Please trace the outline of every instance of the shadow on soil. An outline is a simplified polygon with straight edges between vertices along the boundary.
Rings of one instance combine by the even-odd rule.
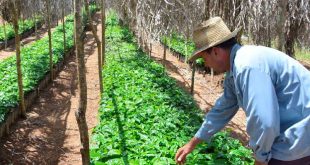
[[[73,57],[71,56],[66,65],[63,71],[65,73],[58,76],[54,83],[49,85],[47,88],[40,92],[40,96],[30,109],[27,119],[18,121],[13,126],[9,135],[1,139],[0,144],[0,164],[57,164],[59,159],[69,149],[65,148],[62,148],[66,137],[65,133],[67,128],[67,123],[68,115],[71,109],[71,97],[75,95],[74,91],[78,88],[75,79],[76,68]]]

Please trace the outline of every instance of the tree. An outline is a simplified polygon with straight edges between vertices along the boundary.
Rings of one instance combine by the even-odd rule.
[[[85,71],[84,52],[84,48],[82,23],[81,18],[82,0],[75,0],[75,4],[74,5],[75,9],[74,14],[75,12],[75,17],[74,21],[75,27],[75,36],[76,50],[77,64],[79,87],[79,105],[78,109],[75,114],[80,134],[81,147],[80,150],[82,157],[82,161],[83,165],[87,165],[90,164],[89,147],[88,127],[87,124],[85,114],[86,116],[87,98],[87,94],[86,75]]]
[[[16,56],[16,65],[18,77],[18,83],[19,101],[19,106],[21,113],[22,117],[26,117],[26,112],[24,98],[23,86],[22,75],[21,59],[20,46],[19,23],[18,25],[19,16],[18,12],[19,14],[20,1],[18,0],[11,0],[13,1],[9,1],[8,6],[10,10],[11,22],[13,24],[15,35]]]

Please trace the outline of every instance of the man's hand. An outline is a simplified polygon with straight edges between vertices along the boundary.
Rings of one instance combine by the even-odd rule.
[[[187,144],[180,148],[178,150],[175,157],[175,160],[177,164],[184,164],[186,160],[186,156],[193,151],[197,144],[198,144],[202,141],[201,140],[195,137],[193,137]]]

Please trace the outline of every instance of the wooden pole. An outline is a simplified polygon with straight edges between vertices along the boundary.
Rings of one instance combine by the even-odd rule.
[[[66,35],[65,20],[65,1],[62,1],[62,16],[63,30],[63,38],[64,44],[63,42],[64,50],[64,55],[66,52]]]
[[[195,78],[194,80],[196,68],[196,60],[194,60],[193,64],[192,67],[193,65],[192,72],[191,86],[191,91],[190,91],[193,96],[194,93],[194,82]]]
[[[14,1],[9,3],[9,6],[13,15],[13,18],[12,18],[15,35],[16,56],[16,63],[18,78],[18,84],[19,102],[19,107],[21,112],[21,116],[25,118],[26,116],[26,111],[24,97],[23,85],[22,76],[21,56],[20,47],[20,41],[19,28],[18,19],[19,5],[16,3],[19,3],[19,1]]]
[[[50,0],[46,0],[47,16],[48,31],[48,35],[49,49],[49,57],[50,73],[50,77],[52,81],[54,78],[53,62],[53,58],[52,45],[52,40],[51,27],[50,8]]]
[[[86,118],[87,96],[86,72],[85,66],[84,55],[84,42],[82,35],[83,35],[82,24],[81,11],[82,13],[82,0],[75,0],[75,17],[74,22],[75,26],[75,30],[76,52],[77,62],[79,93],[79,105],[78,109],[75,114],[79,130],[80,136],[81,146],[80,150],[82,158],[82,164],[85,165],[90,165],[89,144],[88,127],[87,125]]]

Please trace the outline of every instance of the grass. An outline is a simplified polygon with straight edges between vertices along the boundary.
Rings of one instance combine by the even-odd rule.
[[[301,61],[310,62],[310,49],[306,49],[296,48],[295,51],[295,57],[296,59]]]

